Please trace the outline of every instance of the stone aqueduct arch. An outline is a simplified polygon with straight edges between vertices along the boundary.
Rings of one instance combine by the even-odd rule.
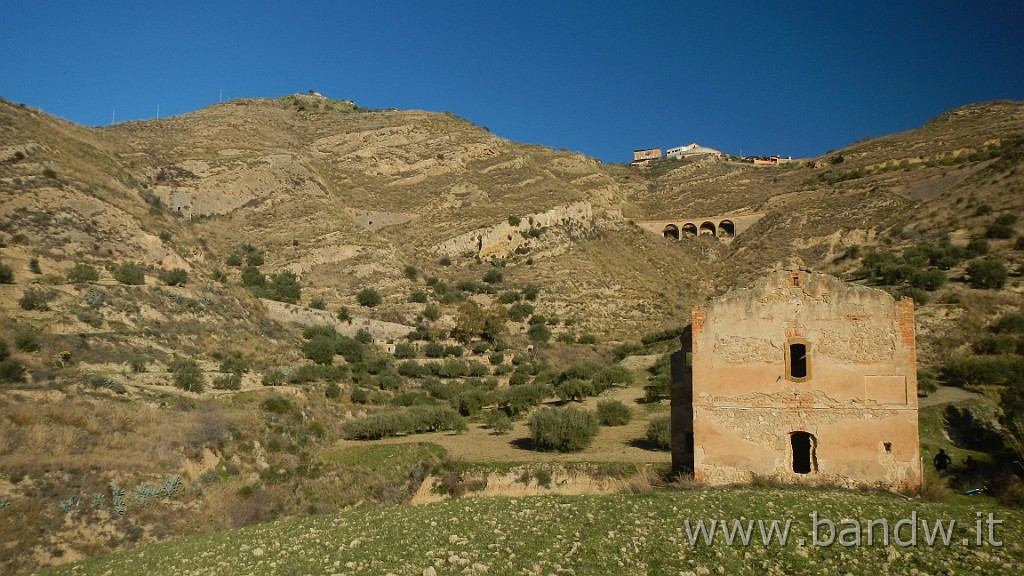
[[[684,218],[668,220],[653,220],[636,222],[643,228],[651,232],[673,240],[680,240],[684,238],[707,235],[715,237],[728,242],[735,236],[748,228],[765,215],[762,213],[749,213],[726,216],[716,216],[701,218]]]

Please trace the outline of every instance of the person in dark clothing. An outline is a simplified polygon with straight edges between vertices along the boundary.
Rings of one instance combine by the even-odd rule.
[[[933,461],[936,471],[941,472],[945,471],[949,466],[951,464],[952,460],[948,454],[944,450],[940,448],[939,452],[934,457]]]

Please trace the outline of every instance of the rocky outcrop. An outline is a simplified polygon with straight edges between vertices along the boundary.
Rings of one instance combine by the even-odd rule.
[[[340,321],[331,311],[312,309],[304,306],[291,304],[267,299],[261,299],[268,316],[276,321],[294,323],[304,326],[324,325],[333,327],[338,333],[347,336],[355,336],[358,331],[363,329],[370,333],[376,342],[383,343],[392,342],[407,335],[414,327],[396,323],[381,321],[363,317],[353,316],[350,322]]]
[[[557,207],[548,211],[514,218],[487,228],[478,229],[447,240],[433,249],[438,254],[452,256],[471,252],[481,257],[505,257],[522,247],[529,245],[532,239],[540,236],[530,230],[541,230],[546,228],[576,226],[588,231],[593,227],[593,208],[589,201],[585,201]]]

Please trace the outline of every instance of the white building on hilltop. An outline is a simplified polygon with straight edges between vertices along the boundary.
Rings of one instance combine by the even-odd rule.
[[[667,150],[666,158],[673,159],[679,159],[702,155],[710,155],[721,156],[721,152],[715,149],[705,147],[694,143],[689,145],[672,148]]]

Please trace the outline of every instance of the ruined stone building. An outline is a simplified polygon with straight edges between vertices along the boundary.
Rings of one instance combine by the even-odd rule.
[[[884,291],[843,282],[831,276],[800,271],[770,273],[750,288],[732,291],[691,312],[691,324],[682,336],[682,350],[673,356],[672,411],[673,468],[678,472],[692,473],[697,480],[712,485],[749,482],[756,476],[785,482],[879,487],[917,491],[921,482],[913,303],[908,298],[897,302]]]

